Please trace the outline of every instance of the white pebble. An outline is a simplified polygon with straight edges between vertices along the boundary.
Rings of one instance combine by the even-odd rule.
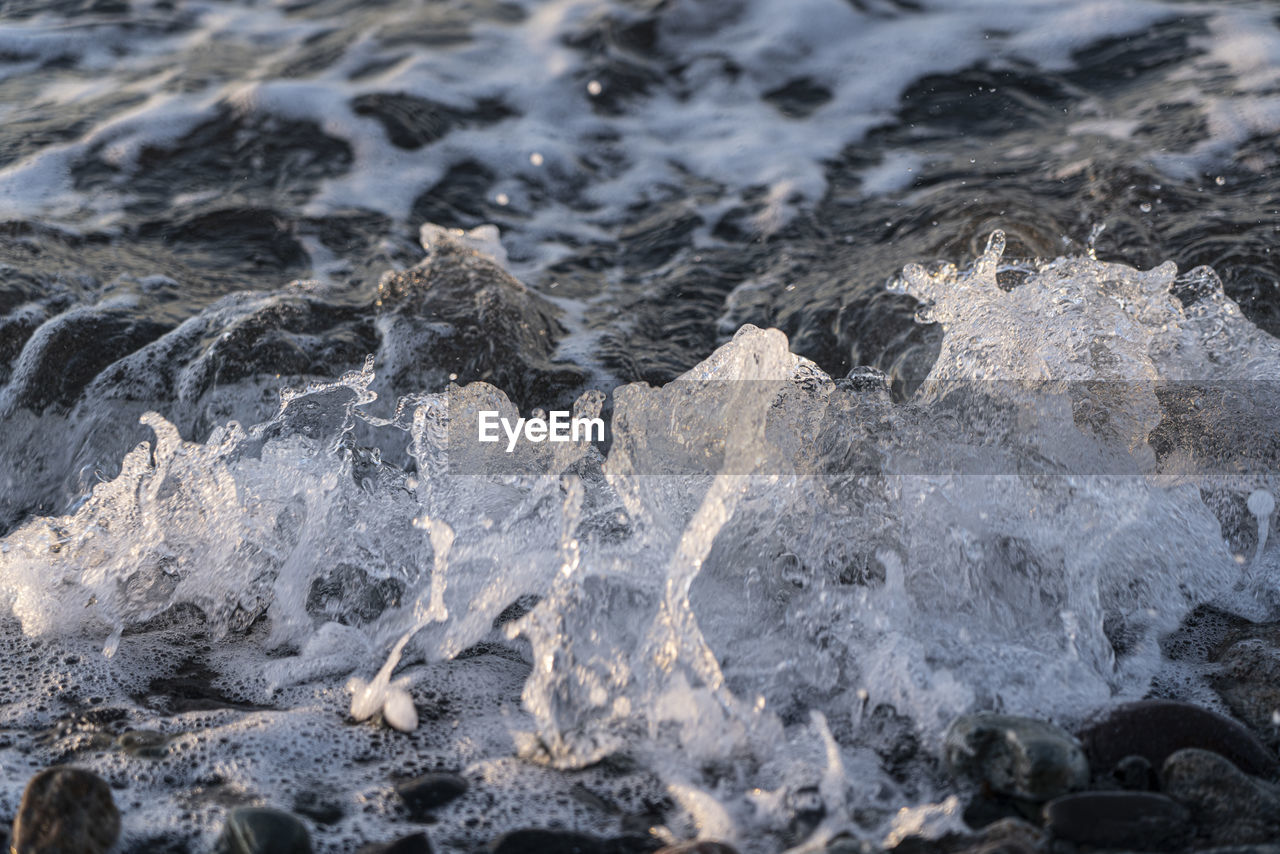
[[[408,692],[399,688],[393,687],[388,689],[386,700],[383,709],[383,716],[386,723],[394,729],[404,732],[410,732],[416,729],[419,721],[413,701]]]

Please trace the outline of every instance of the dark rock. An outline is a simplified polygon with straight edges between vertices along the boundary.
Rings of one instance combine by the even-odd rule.
[[[1234,644],[1219,658],[1220,671],[1212,677],[1211,683],[1233,713],[1257,732],[1261,733],[1271,748],[1280,747],[1280,728],[1274,716],[1276,710],[1280,708],[1280,650],[1262,639],[1250,638]]]
[[[1188,807],[1197,832],[1197,839],[1211,845],[1225,845],[1273,842],[1280,838],[1280,789],[1246,774],[1224,757],[1206,750],[1186,749],[1172,754],[1163,765],[1161,775],[1166,793]]]
[[[306,790],[298,794],[292,805],[292,811],[297,814],[313,820],[318,824],[327,826],[335,824],[343,818],[345,814],[340,802],[330,794],[313,790]]]
[[[166,325],[130,316],[128,311],[93,306],[72,309],[43,324],[31,334],[13,365],[9,387],[0,399],[0,411],[8,413],[19,406],[39,412],[50,406],[70,406],[89,383],[113,362],[156,339],[168,329]]]
[[[356,854],[433,854],[433,850],[427,837],[422,833],[417,833],[389,843],[372,844],[363,846],[357,850]]]
[[[411,815],[416,819],[461,797],[468,790],[468,783],[464,778],[456,774],[445,772],[434,772],[397,784],[395,791],[409,810]]]
[[[1145,757],[1137,755],[1131,755],[1120,760],[1112,770],[1111,776],[1122,789],[1133,791],[1149,791],[1159,789],[1159,784],[1155,770],[1151,764]]]
[[[654,854],[738,854],[737,850],[728,844],[712,841],[697,841],[693,842],[687,842],[661,848]]]
[[[410,270],[389,273],[380,281],[377,306],[382,319],[383,344],[378,353],[379,374],[395,388],[430,389],[442,387],[454,375],[459,386],[479,379],[499,387],[520,406],[552,403],[580,385],[584,374],[574,365],[554,361],[556,344],[563,333],[558,308],[507,273],[496,262],[443,228],[425,227],[422,235],[431,257]]]
[[[373,117],[381,124],[390,142],[400,148],[413,150],[438,140],[455,127],[471,124],[488,124],[514,115],[512,110],[499,101],[491,100],[484,101],[471,110],[459,109],[418,96],[402,93],[373,93],[357,96],[350,105],[357,115]]]
[[[1077,843],[1102,847],[1144,850],[1167,851],[1177,847],[1190,835],[1188,810],[1176,801],[1163,795],[1139,792],[1086,792],[1063,796],[1044,805],[1044,817],[1047,830],[1053,837]]]
[[[1088,782],[1088,765],[1078,743],[1067,733],[1053,724],[1026,718],[994,714],[965,715],[953,722],[946,735],[944,748],[948,764],[954,773],[985,783],[995,792],[1033,801],[1045,801],[1072,790],[1083,788]]]
[[[1129,755],[1141,755],[1154,766],[1161,766],[1170,755],[1185,748],[1209,750],[1226,757],[1247,773],[1270,777],[1280,770],[1280,762],[1256,737],[1240,724],[1214,712],[1188,703],[1169,700],[1144,700],[1119,706],[1081,732],[1080,737],[1093,768],[1105,773]]]
[[[779,88],[764,93],[763,98],[777,108],[781,114],[789,118],[804,118],[832,99],[833,95],[830,89],[808,78],[799,78],[790,81]]]
[[[15,854],[101,854],[111,847],[119,835],[121,827],[120,817],[107,783],[95,774],[82,769],[67,767],[55,767],[39,772],[29,782],[23,794],[12,832],[11,849]]]
[[[489,854],[652,854],[661,847],[661,843],[651,837],[639,835],[605,838],[570,831],[550,829],[523,829],[506,833],[490,843]]]
[[[312,848],[307,828],[297,818],[290,814],[279,810],[257,807],[240,807],[230,811],[216,848],[217,854],[311,854]]]

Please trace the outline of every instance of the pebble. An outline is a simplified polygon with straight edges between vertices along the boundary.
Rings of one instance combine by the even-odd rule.
[[[398,784],[395,790],[413,817],[418,818],[459,798],[468,790],[468,784],[465,778],[453,773],[445,772],[433,772]]]
[[[108,784],[98,776],[86,770],[70,767],[53,767],[37,773],[29,782],[23,794],[13,828],[10,850],[16,854],[102,854],[113,845],[120,833],[121,821]]]
[[[358,849],[356,854],[433,854],[433,850],[427,837],[422,833],[417,833],[391,842],[366,845]]]
[[[1128,755],[1142,755],[1154,768],[1162,765],[1169,756],[1183,748],[1197,748],[1212,751],[1226,757],[1247,773],[1269,777],[1280,771],[1280,763],[1274,754],[1241,724],[1204,708],[1183,702],[1168,700],[1143,700],[1119,706],[1081,732],[1081,740],[1094,768],[1105,774]]]
[[[662,845],[652,837],[636,835],[606,839],[576,832],[551,829],[523,829],[510,832],[499,837],[489,844],[489,854],[654,854]]]
[[[1163,765],[1161,775],[1166,793],[1187,806],[1197,827],[1197,836],[1209,845],[1232,845],[1275,842],[1280,839],[1280,789],[1246,774],[1224,757],[1206,750],[1186,749],[1172,754]]]
[[[1233,713],[1256,731],[1262,733],[1271,747],[1280,747],[1280,728],[1273,716],[1280,707],[1280,650],[1261,639],[1252,638],[1236,642],[1218,660],[1220,670],[1211,680],[1213,686]]]
[[[954,773],[984,782],[997,793],[1039,802],[1086,786],[1089,778],[1088,764],[1080,746],[1074,738],[1056,725],[1028,718],[985,713],[962,716],[954,721],[946,734],[944,748],[947,762]]]
[[[1150,791],[1159,789],[1159,783],[1155,770],[1151,764],[1145,757],[1138,755],[1130,755],[1120,760],[1110,774],[1112,778],[1122,789],[1133,791]]]
[[[230,811],[216,848],[217,854],[311,854],[312,848],[308,831],[301,821],[289,813],[269,808],[257,807],[239,807]]]
[[[1110,848],[1129,848],[1139,850],[1167,851],[1176,849],[1190,836],[1189,813],[1183,805],[1164,795],[1142,792],[1111,791],[1077,793],[1058,798],[1045,805],[1043,813],[1047,830],[1053,837],[1081,844]]]

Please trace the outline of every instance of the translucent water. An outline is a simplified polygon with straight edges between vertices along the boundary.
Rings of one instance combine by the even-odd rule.
[[[436,763],[484,777],[501,800],[551,769],[596,772],[622,760],[671,803],[661,833],[717,835],[761,852],[846,831],[876,839],[955,820],[928,762],[948,721],[965,710],[992,709],[1071,721],[1106,704],[1142,695],[1162,663],[1155,639],[1197,604],[1216,600],[1257,616],[1275,612],[1276,560],[1265,548],[1275,481],[1234,444],[1213,458],[1159,435],[1181,389],[1201,388],[1204,430],[1229,419],[1210,393],[1225,384],[1274,419],[1268,379],[1280,368],[1280,345],[1247,322],[1208,269],[1178,277],[1170,264],[1146,272],[1081,256],[1044,262],[1006,261],[1000,232],[970,268],[908,266],[895,286],[922,301],[921,320],[941,325],[943,345],[933,370],[910,401],[893,403],[883,374],[865,370],[837,380],[790,351],[783,333],[747,326],[697,367],[662,388],[637,383],[612,389],[611,444],[523,445],[493,470],[463,440],[482,408],[516,415],[504,392],[484,382],[401,398],[392,416],[374,415],[377,365],[283,395],[277,415],[253,428],[231,423],[192,443],[155,412],[142,416],[152,435],[68,515],[30,519],[0,545],[0,585],[22,632],[10,643],[64,645],[86,636],[103,651],[53,669],[132,709],[130,718],[188,733],[171,764],[193,781],[216,774],[243,797],[287,801],[312,778],[281,765],[281,744],[316,774],[328,743],[353,756],[377,725],[351,729],[343,720],[377,717],[430,743]],[[201,655],[231,707],[163,716],[136,698],[148,680],[172,667],[156,644],[184,624],[207,636]],[[363,798],[385,782],[389,762],[423,749],[421,741],[389,742],[377,763],[356,767],[340,798]],[[461,677],[480,699],[460,727],[472,736],[440,740],[438,697]],[[47,726],[57,713],[10,672],[10,725]],[[369,813],[353,810],[321,833],[326,846],[370,834]],[[383,462],[377,442],[408,447],[409,469]],[[495,828],[447,823],[439,834],[456,842]],[[147,821],[172,827],[172,795],[161,795]],[[577,401],[576,414],[599,415],[606,396],[592,391]],[[890,747],[914,740],[924,751],[895,767]],[[213,732],[237,744],[235,755],[208,740]],[[1251,562],[1232,545],[1253,538]]]

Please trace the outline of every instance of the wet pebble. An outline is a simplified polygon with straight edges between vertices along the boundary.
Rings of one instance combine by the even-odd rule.
[[[79,768],[55,767],[39,772],[26,785],[14,824],[10,850],[19,854],[99,854],[110,848],[120,833],[121,821],[108,784],[95,774]]]
[[[1185,748],[1196,748],[1212,751],[1228,758],[1242,770],[1260,776],[1270,776],[1280,770],[1280,764],[1273,753],[1242,725],[1224,716],[1192,704],[1169,700],[1144,700],[1119,706],[1081,732],[1081,740],[1094,768],[1105,774],[1128,755],[1141,755],[1155,767],[1161,766],[1170,755]]]
[[[651,837],[635,835],[612,838],[603,838],[576,832],[551,829],[523,829],[510,832],[499,837],[489,844],[489,854],[654,854],[662,845]]]
[[[1163,765],[1161,775],[1166,793],[1187,806],[1196,825],[1198,838],[1209,845],[1232,845],[1275,842],[1280,839],[1280,789],[1244,773],[1226,758],[1206,750],[1186,749],[1172,754]]]
[[[427,837],[421,832],[387,843],[372,844],[363,846],[357,850],[356,854],[433,854],[433,850]]]
[[[1133,791],[1151,791],[1159,788],[1157,776],[1155,770],[1151,764],[1145,757],[1138,755],[1130,755],[1120,760],[1112,770],[1111,777],[1122,789]]]
[[[229,813],[216,849],[217,854],[311,854],[312,848],[309,833],[301,821],[287,812],[263,807],[238,807]]]
[[[459,775],[446,772],[433,772],[398,784],[395,790],[413,817],[418,818],[455,800],[465,794],[468,788],[467,780]]]
[[[738,854],[737,850],[728,844],[714,841],[691,841],[661,848],[654,854]]]
[[[985,783],[995,792],[1034,801],[1044,801],[1087,785],[1089,774],[1088,765],[1080,746],[1072,736],[1053,724],[1028,718],[985,713],[962,716],[952,723],[946,735],[944,748],[948,764],[954,773]]]
[[[1272,748],[1280,747],[1280,729],[1275,716],[1280,707],[1280,650],[1263,640],[1252,638],[1238,642],[1229,648],[1218,661],[1221,670],[1211,679],[1214,687],[1232,712],[1256,731],[1262,733]]]
[[[1076,793],[1057,798],[1044,806],[1045,827],[1053,837],[1081,844],[1112,848],[1128,848],[1139,850],[1168,851],[1178,847],[1190,834],[1188,809],[1169,797],[1154,793],[1113,791]]]

